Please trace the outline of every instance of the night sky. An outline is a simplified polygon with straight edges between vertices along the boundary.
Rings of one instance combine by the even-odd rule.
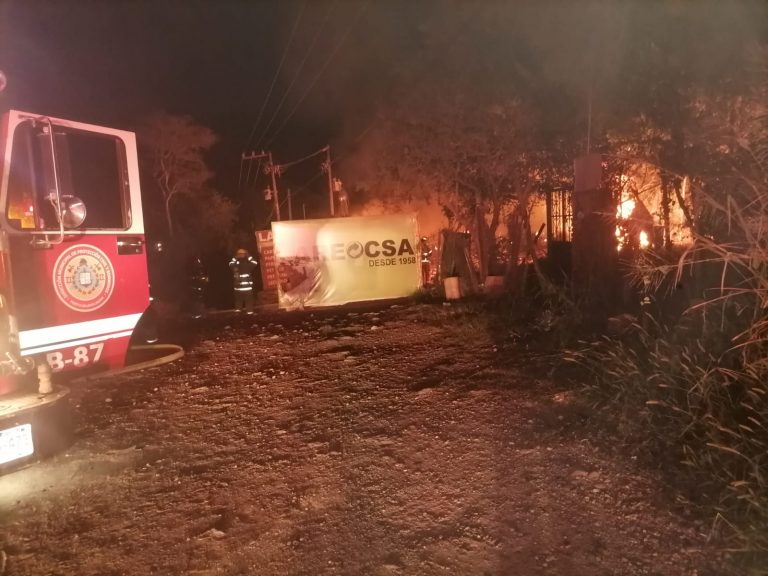
[[[8,87],[1,97],[0,108],[10,108],[131,129],[154,110],[191,115],[196,121],[213,129],[222,139],[210,158],[218,174],[218,182],[230,196],[238,176],[240,152],[257,147],[274,149],[277,161],[287,162],[332,142],[343,130],[342,115],[351,108],[369,113],[364,92],[376,88],[383,75],[365,79],[366,89],[359,88],[362,59],[350,64],[350,46],[359,45],[371,26],[367,3],[347,1],[281,1],[109,0],[0,0],[0,66],[8,78]],[[343,101],[341,83],[353,87],[360,100],[353,106]],[[368,42],[366,59],[377,60],[373,44]],[[285,60],[277,78],[275,74],[284,55]],[[274,79],[276,83],[267,102],[267,95]],[[396,11],[406,3],[392,3]]]
[[[39,0],[3,0],[0,15],[2,26],[0,61],[8,77],[7,104],[57,115],[128,125],[155,109],[188,114],[217,131],[236,136],[256,117],[256,102],[261,102],[282,50],[281,38],[295,7],[291,2],[247,2]]]
[[[628,44],[646,34],[643,25],[692,48],[702,69],[730,57],[730,48],[766,36],[766,2],[736,1],[700,2],[666,1],[664,21],[655,22],[652,8],[662,2],[618,2],[395,0],[0,0],[0,67],[8,77],[8,87],[0,97],[0,106],[130,129],[155,110],[188,115],[212,129],[222,138],[211,157],[221,191],[235,197],[241,152],[255,147],[274,150],[277,162],[289,162],[331,142],[338,158],[377,114],[379,103],[417,84],[428,84],[433,74],[465,74],[464,64],[491,79],[489,84],[516,83],[519,90],[537,85],[544,93],[583,93],[587,59],[597,83],[596,102],[610,97],[611,82],[617,83]],[[271,83],[276,79],[274,89],[262,112]],[[423,54],[433,55],[420,61],[421,71],[413,68]],[[301,177],[294,176],[294,185],[300,188]],[[285,54],[279,76],[275,74]]]

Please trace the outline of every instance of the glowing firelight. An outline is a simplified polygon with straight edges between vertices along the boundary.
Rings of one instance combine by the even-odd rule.
[[[623,193],[622,199],[617,210],[617,217],[624,220],[628,219],[634,211],[636,204],[635,200],[631,198],[626,198]]]
[[[666,198],[667,206],[664,206],[665,197],[663,193],[659,168],[639,162],[627,166],[625,173],[621,174],[617,182],[619,195],[616,202],[616,228],[615,233],[617,250],[621,251],[630,246],[637,249],[646,250],[652,249],[656,241],[678,245],[686,245],[691,243],[692,239],[689,218],[686,213],[686,204],[691,213],[695,213],[694,206],[694,195],[689,177],[683,178],[680,185],[679,193]]]
[[[621,222],[628,220],[634,211],[636,206],[636,201],[630,196],[626,185],[628,180],[626,176],[622,174],[622,183],[624,186],[621,196],[616,215],[618,221],[616,226],[615,233],[617,240],[617,251],[621,251],[624,246],[627,242],[627,233]]]
[[[628,188],[629,178],[623,174],[621,180],[624,187],[622,191],[620,203],[617,208],[616,216],[618,221],[616,226],[615,233],[617,240],[617,251],[621,251],[628,241],[628,229],[624,223],[630,219],[635,210],[637,203],[635,199],[631,196]],[[650,241],[647,231],[641,230],[638,237],[638,241],[640,249],[647,249],[650,245]]]

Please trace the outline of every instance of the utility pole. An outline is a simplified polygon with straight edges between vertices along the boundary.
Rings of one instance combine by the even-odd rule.
[[[279,195],[276,182],[276,176],[275,174],[276,170],[275,166],[273,162],[272,154],[270,151],[268,154],[269,166],[269,170],[271,174],[272,182],[272,186],[276,218],[277,222],[281,220],[280,213],[280,208]]]
[[[325,150],[326,152],[326,161],[328,181],[330,212],[331,217],[335,216],[334,215],[334,195],[333,184],[332,171],[330,149],[330,145],[328,145]]]
[[[242,159],[250,161],[258,159],[268,159],[267,173],[271,174],[272,184],[272,194],[274,202],[274,209],[276,217],[276,220],[280,221],[280,210],[279,195],[276,182],[276,169],[273,163],[272,154],[271,152],[266,153],[263,151],[258,154],[254,152],[248,155],[242,154]]]
[[[291,190],[289,187],[287,190],[288,216],[288,220],[292,220],[292,203]]]

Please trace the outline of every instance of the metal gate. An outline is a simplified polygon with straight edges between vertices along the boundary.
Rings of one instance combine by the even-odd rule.
[[[547,222],[547,254],[551,271],[555,278],[565,278],[570,277],[571,269],[571,247],[573,226],[572,190],[563,188],[549,191],[546,196]]]

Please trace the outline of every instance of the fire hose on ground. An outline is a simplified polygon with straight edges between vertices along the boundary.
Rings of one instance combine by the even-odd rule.
[[[174,344],[150,344],[133,346],[130,350],[145,351],[169,351],[168,354],[155,358],[108,371],[81,377],[75,380],[75,382],[82,382],[101,379],[133,372],[160,366],[174,361],[184,356],[185,353],[182,347]]]

